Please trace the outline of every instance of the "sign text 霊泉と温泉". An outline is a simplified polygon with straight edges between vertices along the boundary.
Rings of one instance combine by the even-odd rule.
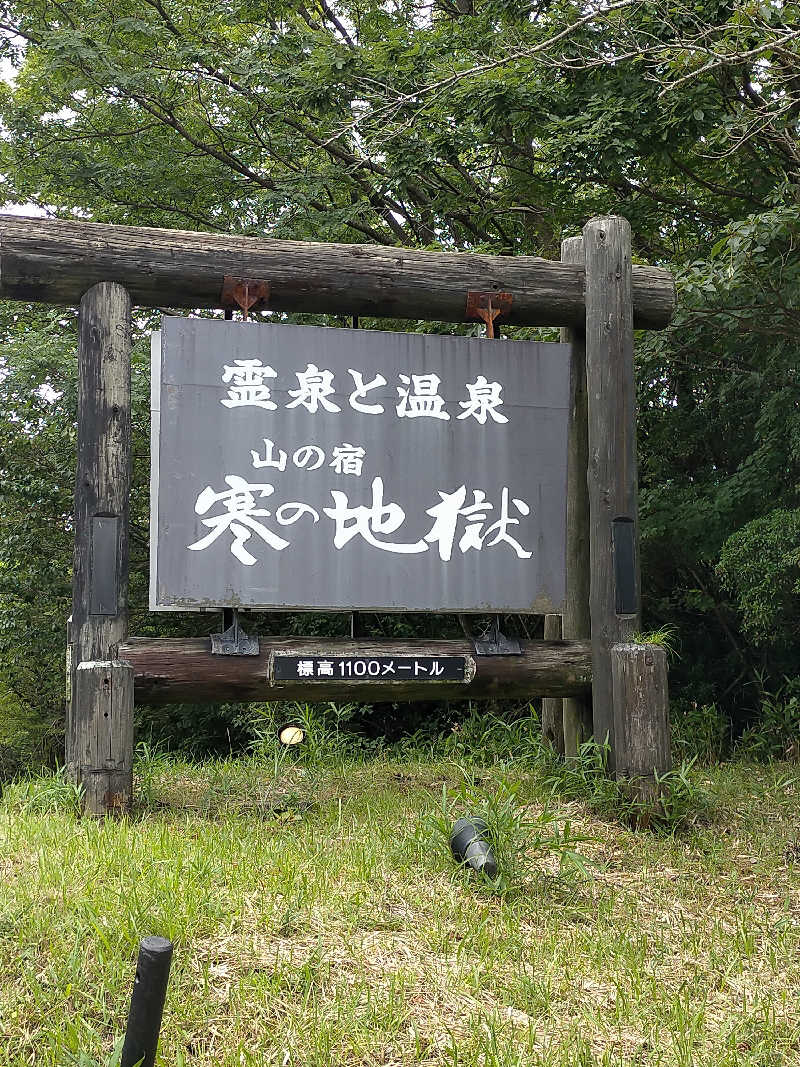
[[[566,346],[445,336],[260,324],[168,317],[153,344],[153,435],[151,607],[172,610],[214,605],[290,608],[541,612],[559,610],[564,596],[568,352]]]

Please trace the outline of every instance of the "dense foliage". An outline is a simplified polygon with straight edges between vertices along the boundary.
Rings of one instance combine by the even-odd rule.
[[[672,685],[684,707],[711,705],[738,723],[760,706],[763,689],[800,674],[799,542],[800,398],[797,351],[800,321],[799,3],[776,0],[619,0],[588,5],[559,0],[435,0],[433,4],[368,0],[267,0],[116,0],[6,0],[0,6],[4,57],[15,73],[0,89],[4,198],[61,216],[273,236],[365,241],[558,258],[560,242],[596,213],[619,213],[631,220],[637,257],[671,267],[679,278],[681,309],[672,329],[639,340],[640,458],[646,625],[676,624],[681,645]],[[0,659],[6,684],[19,700],[57,718],[60,697],[58,662],[69,597],[70,487],[74,431],[74,312],[5,305],[0,429]],[[138,369],[135,597],[145,604],[146,360]]]

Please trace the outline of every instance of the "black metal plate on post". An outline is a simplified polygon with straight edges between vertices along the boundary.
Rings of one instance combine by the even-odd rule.
[[[402,656],[366,656],[276,655],[272,659],[270,677],[272,681],[345,682],[392,682],[425,681],[429,682],[448,681],[469,682],[471,678],[467,666],[467,656],[448,656],[438,657],[422,655],[416,657]]]
[[[94,516],[92,520],[91,537],[90,592],[90,614],[115,616],[118,612],[118,552],[119,518],[114,516]]]
[[[639,611],[636,572],[636,547],[635,524],[632,518],[617,518],[612,521],[612,538],[615,580],[615,610],[617,615],[634,615]]]

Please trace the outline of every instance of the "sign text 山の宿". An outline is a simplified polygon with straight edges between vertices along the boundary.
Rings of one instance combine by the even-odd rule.
[[[151,520],[151,606],[156,609],[186,609],[217,605],[275,608],[546,612],[559,610],[564,598],[568,351],[564,345],[168,317],[153,345],[153,450]]]

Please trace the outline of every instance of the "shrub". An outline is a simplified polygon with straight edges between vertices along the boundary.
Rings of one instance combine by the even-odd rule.
[[[670,713],[672,731],[673,747],[678,758],[693,757],[700,763],[710,764],[719,763],[731,748],[731,732],[729,719],[718,707],[716,703],[701,703],[684,699],[671,702]]]
[[[800,677],[786,678],[783,685],[773,692],[763,691],[757,720],[744,731],[739,740],[737,747],[739,753],[748,757],[761,760],[784,759],[800,759]]]

